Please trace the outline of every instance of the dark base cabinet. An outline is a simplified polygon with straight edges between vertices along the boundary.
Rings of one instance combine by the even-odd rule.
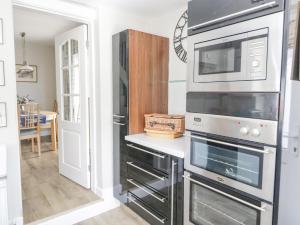
[[[151,224],[156,225],[166,224],[167,225],[183,225],[183,177],[183,160],[173,156],[161,153],[149,148],[128,142],[127,147],[127,178],[126,176],[127,201],[126,205]]]

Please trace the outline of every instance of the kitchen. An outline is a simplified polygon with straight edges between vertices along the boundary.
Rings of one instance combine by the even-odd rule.
[[[10,39],[11,27],[6,24],[12,21],[8,8],[12,5],[75,19],[88,26],[87,42],[82,46],[89,50],[86,56],[88,68],[87,79],[84,102],[81,106],[86,115],[87,126],[81,132],[86,138],[88,148],[82,148],[87,158],[87,164],[80,168],[89,172],[84,178],[90,179],[90,191],[100,197],[98,201],[36,221],[30,224],[150,224],[187,225],[191,224],[212,225],[242,224],[271,225],[298,225],[299,215],[298,191],[300,184],[296,177],[299,166],[299,89],[299,8],[297,0],[201,0],[175,1],[105,0],[53,0],[52,5],[48,1],[22,0],[6,0],[0,3],[0,50],[0,73],[0,131],[1,141],[8,146],[0,145],[0,160],[7,157],[8,161],[0,162],[0,174],[1,207],[7,204],[1,200],[8,193],[7,211],[0,208],[0,225],[23,224],[21,183],[19,177],[17,134],[12,128],[16,123],[14,112],[15,80],[7,74],[13,73],[13,46]],[[76,158],[73,154],[69,154],[70,160]],[[4,217],[10,222],[1,222]]]
[[[174,33],[174,49],[180,59],[187,62],[188,71],[184,138],[167,139],[177,128],[183,133],[183,129],[177,124],[180,119],[160,114],[168,114],[165,107],[167,87],[162,86],[153,93],[153,87],[145,85],[147,77],[154,75],[141,72],[145,63],[143,53],[131,50],[137,48],[134,36],[135,31],[127,30],[113,36],[114,117],[114,196],[151,224],[258,224],[263,225],[278,224],[279,208],[281,153],[281,139],[283,127],[283,108],[284,103],[287,50],[287,36],[284,32],[288,18],[286,1],[240,1],[235,4],[231,1],[199,1],[193,0],[188,2],[188,13],[182,15],[183,23],[179,20]],[[157,72],[156,66],[161,68],[166,56],[161,53],[159,63],[152,65],[151,59],[145,64]],[[166,79],[163,71],[159,71],[162,76],[151,81],[165,83]],[[186,24],[188,37],[183,36],[183,29]],[[141,64],[134,65],[133,59],[140,59]],[[138,80],[134,76],[136,70],[140,71]],[[150,95],[152,104],[140,104],[148,101]],[[182,45],[187,38],[187,51]],[[161,113],[152,115],[149,123],[149,113]],[[154,103],[161,102],[160,107],[156,107]],[[153,40],[161,38],[154,36]],[[139,34],[145,36],[151,34]]]

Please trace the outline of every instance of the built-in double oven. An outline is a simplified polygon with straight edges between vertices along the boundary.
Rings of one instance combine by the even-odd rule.
[[[272,225],[275,171],[276,165],[279,93],[229,93],[195,92],[187,94],[186,135],[188,139],[188,145],[185,160],[185,170],[184,180],[185,200],[184,224],[219,225],[237,224],[256,225]]]

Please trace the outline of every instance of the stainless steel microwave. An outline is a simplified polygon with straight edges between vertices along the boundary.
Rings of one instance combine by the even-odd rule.
[[[202,33],[188,37],[188,51],[191,55],[188,60],[188,91],[193,92],[211,91],[218,92],[222,91],[233,92],[280,92],[282,48],[283,24],[283,12],[277,13],[243,22]]]

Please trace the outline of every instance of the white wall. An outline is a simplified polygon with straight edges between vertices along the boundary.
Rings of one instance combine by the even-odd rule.
[[[106,195],[112,194],[113,176],[113,141],[112,137],[113,133],[112,120],[113,107],[112,103],[113,99],[112,94],[113,93],[112,86],[112,35],[119,32],[130,28],[143,31],[148,31],[147,27],[149,25],[148,21],[143,18],[138,17],[111,7],[103,5],[99,7],[99,56],[100,60],[99,64],[100,70],[99,72],[100,76],[97,76],[96,85],[96,98],[100,100],[96,106],[96,109],[100,116],[96,118],[96,127],[100,127],[99,134],[99,138],[97,141],[97,146],[101,146],[101,150],[98,155],[99,168],[98,171],[98,186],[105,196]]]
[[[151,19],[151,31],[156,34],[168,37],[170,46],[169,47],[169,114],[185,114],[186,110],[186,90],[187,68],[187,64],[182,62],[177,56],[174,50],[173,43],[173,37],[175,28],[178,21],[181,16],[187,9],[187,5],[181,8],[170,11],[160,16]],[[182,34],[185,36],[186,34]]]
[[[112,159],[113,161],[113,141],[112,137],[113,133],[112,118],[112,70],[112,35],[121,31],[128,29],[134,29],[145,32],[156,34],[170,38],[170,64],[169,81],[186,80],[186,65],[179,60],[175,54],[172,46],[173,34],[176,25],[179,18],[186,9],[181,9],[171,12],[160,17],[151,18],[136,16],[131,13],[104,5],[100,5],[98,10],[99,14],[99,37],[99,55],[100,61],[99,66],[100,70],[95,82],[96,96],[99,100],[100,104],[96,105],[96,110],[100,116],[96,118],[96,127],[100,127],[99,134],[101,138],[97,139],[97,146],[101,146],[101,150],[97,156],[98,166],[98,188],[104,195],[108,195],[112,194],[113,175]],[[174,83],[170,82],[169,101],[169,109],[170,113],[176,113],[185,114],[185,82]]]
[[[22,202],[21,191],[20,168],[19,147],[17,118],[16,97],[16,88],[15,69],[14,46],[13,28],[12,9],[11,0],[0,0],[0,17],[3,18],[4,28],[4,45],[0,45],[0,59],[5,60],[5,67],[6,83],[5,87],[0,87],[0,102],[7,102],[7,128],[0,128],[0,144],[7,144],[8,155],[7,153],[8,167],[8,190],[9,218],[10,220],[22,217]]]
[[[53,110],[53,105],[56,98],[56,92],[55,69],[55,51],[54,46],[51,46],[44,44],[28,42],[26,44],[26,59],[30,65],[37,65],[38,83],[24,82],[17,82],[17,94],[20,96],[25,96],[29,95],[34,101],[40,104],[40,110]],[[22,43],[19,39],[19,41],[15,41],[15,45],[16,63],[21,65],[23,61],[22,54]]]

